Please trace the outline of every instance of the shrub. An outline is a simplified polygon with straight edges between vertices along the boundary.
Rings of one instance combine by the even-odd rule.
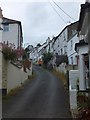
[[[48,53],[44,53],[42,58],[44,66],[47,67],[48,64],[51,59],[52,59],[53,55],[49,52]]]
[[[23,48],[19,47],[16,49],[15,50],[15,46],[11,44],[8,44],[8,41],[6,45],[5,43],[6,42],[2,43],[1,42],[2,48],[2,52],[4,56],[5,59],[8,60],[15,60],[21,57],[25,54],[25,50]]]
[[[56,61],[55,61],[57,68],[61,63],[65,63],[68,64],[68,59],[67,55],[60,55],[56,54]]]
[[[90,120],[90,110],[88,109],[83,109],[79,111],[76,117],[77,119],[78,120]]]
[[[12,60],[16,59],[16,54],[15,50],[14,50],[10,47],[7,46],[2,48],[2,52],[3,54],[5,59],[8,60]]]

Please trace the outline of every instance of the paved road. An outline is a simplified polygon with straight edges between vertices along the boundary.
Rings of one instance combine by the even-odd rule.
[[[34,67],[34,71],[36,75],[34,76],[36,76],[33,80],[28,82],[21,91],[20,91],[13,97],[8,100],[3,100],[3,119],[4,117],[9,118],[64,118],[68,118],[72,117],[70,116],[68,95],[67,92],[65,92],[62,82],[48,71],[45,70],[39,67]]]

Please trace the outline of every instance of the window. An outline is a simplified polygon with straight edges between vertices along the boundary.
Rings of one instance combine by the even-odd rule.
[[[63,53],[63,51],[61,47],[61,56]]]
[[[72,39],[71,42],[71,49],[72,51],[73,44]]]
[[[76,60],[76,64],[78,64],[78,56],[77,55],[75,56]]]
[[[71,64],[73,64],[73,57],[71,57]]]
[[[9,31],[9,25],[4,25],[3,27],[3,31]]]
[[[59,56],[60,54],[60,49],[58,52]]]
[[[67,54],[67,46],[64,46],[64,54]]]

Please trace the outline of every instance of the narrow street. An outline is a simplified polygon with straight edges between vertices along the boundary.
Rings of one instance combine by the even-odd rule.
[[[69,109],[69,97],[67,92],[65,92],[62,81],[61,81],[53,75],[48,71],[43,69],[43,68],[36,66],[34,68],[35,77],[34,79],[30,81],[25,84],[24,89],[20,90],[16,95],[11,98],[7,100],[3,100],[3,118],[69,118],[71,117]]]

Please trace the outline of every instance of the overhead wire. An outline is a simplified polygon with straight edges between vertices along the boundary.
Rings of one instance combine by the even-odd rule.
[[[55,12],[57,13],[64,23],[67,23],[61,16],[56,10],[49,0],[48,0],[49,2],[49,3]]]
[[[76,20],[63,10],[56,2],[52,0],[55,5],[65,14],[70,18],[75,21],[76,21]]]

